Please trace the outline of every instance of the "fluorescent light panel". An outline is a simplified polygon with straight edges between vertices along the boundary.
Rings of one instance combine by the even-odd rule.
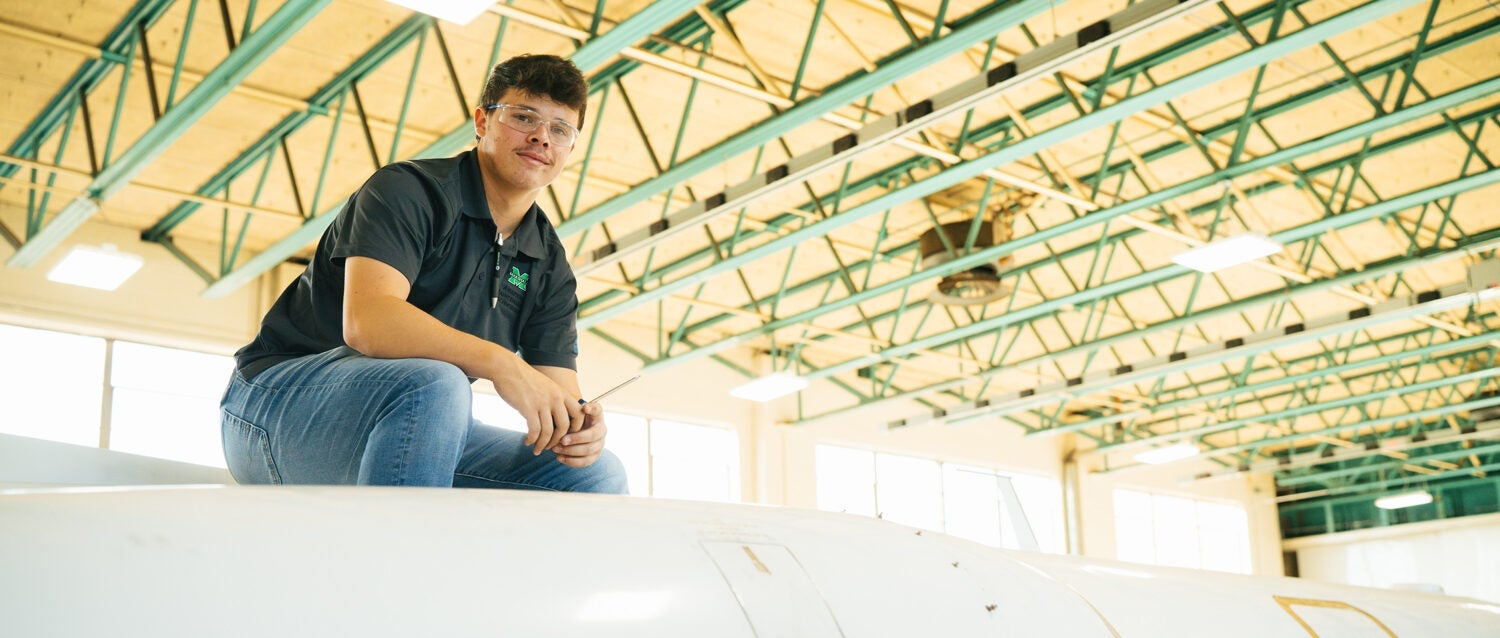
[[[98,248],[80,245],[76,246],[48,272],[47,278],[52,281],[108,291],[114,291],[143,266],[143,258],[137,255],[119,252],[113,245],[106,245]]]
[[[465,25],[471,22],[494,4],[494,0],[387,0],[394,4],[460,25]]]
[[[784,371],[756,379],[732,389],[730,394],[738,398],[760,402],[766,402],[801,390],[807,387],[809,383],[809,379]]]
[[[1180,443],[1173,445],[1154,449],[1134,455],[1136,461],[1147,464],[1162,464],[1185,459],[1198,455],[1201,451],[1197,444],[1189,443]]]
[[[1260,233],[1246,233],[1210,242],[1205,245],[1182,252],[1172,258],[1174,263],[1205,273],[1211,273],[1273,254],[1281,250],[1282,245]]]
[[[1377,508],[1389,510],[1398,509],[1428,504],[1433,502],[1433,496],[1425,490],[1383,497],[1376,499],[1375,504]]]

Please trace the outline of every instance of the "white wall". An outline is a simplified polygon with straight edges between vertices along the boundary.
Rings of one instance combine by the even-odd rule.
[[[1017,426],[997,420],[982,420],[955,426],[923,425],[887,430],[887,421],[920,413],[921,407],[874,408],[855,412],[840,420],[803,426],[776,426],[774,421],[791,417],[794,406],[789,398],[758,409],[756,436],[750,440],[759,453],[761,498],[757,502],[816,508],[815,447],[823,443],[911,455],[942,461],[984,466],[1061,480],[1065,450],[1073,443],[1067,437],[1027,438]],[[1115,559],[1114,488],[1122,487],[1236,504],[1245,508],[1250,525],[1252,572],[1263,575],[1282,575],[1281,542],[1273,479],[1267,474],[1249,474],[1206,481],[1183,481],[1207,467],[1188,462],[1102,474],[1085,459],[1080,473],[1081,535],[1083,555],[1099,558]]]
[[[136,231],[94,222],[86,223],[36,265],[28,268],[0,267],[0,321],[24,326],[149,342],[157,344],[227,354],[250,340],[267,303],[265,299],[267,282],[246,286],[223,299],[206,300],[199,295],[208,285],[159,245],[141,242]],[[77,244],[96,245],[114,243],[121,251],[140,255],[146,260],[142,269],[115,291],[101,291],[48,281],[45,274]],[[197,255],[216,255],[216,248],[189,241],[179,243]],[[7,259],[15,252],[0,241],[0,260]],[[267,280],[284,273],[261,278]]]
[[[1385,588],[1403,584],[1433,584],[1441,586],[1447,594],[1500,602],[1500,513],[1454,519],[1424,522],[1292,539],[1283,543],[1287,551],[1296,551],[1300,577],[1322,581]]]
[[[1184,478],[1210,466],[1186,462],[1107,473],[1082,472],[1081,476],[1083,549],[1086,556],[1116,559],[1114,508],[1114,489],[1123,488],[1236,504],[1245,508],[1250,528],[1251,562],[1253,573],[1260,575],[1283,575],[1281,540],[1273,477],[1264,473],[1247,473],[1209,480],[1185,481]]]

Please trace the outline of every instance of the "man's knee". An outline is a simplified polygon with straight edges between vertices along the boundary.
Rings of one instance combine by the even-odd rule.
[[[422,391],[450,397],[460,397],[471,401],[471,382],[461,369],[451,363],[429,359],[414,358],[401,360],[402,382],[410,391]]]
[[[592,464],[582,469],[590,474],[589,479],[582,482],[583,491],[592,493],[613,494],[628,494],[628,477],[624,466],[620,459],[609,450],[603,450],[597,460]]]
[[[407,359],[402,364],[402,373],[395,398],[409,404],[410,408],[425,416],[424,421],[450,423],[466,432],[472,415],[472,389],[469,379],[458,367],[448,363],[429,359]]]

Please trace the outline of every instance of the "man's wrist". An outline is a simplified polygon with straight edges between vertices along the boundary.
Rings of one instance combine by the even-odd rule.
[[[488,362],[484,372],[490,379],[503,378],[512,378],[517,374],[516,366],[525,364],[519,357],[507,349],[496,344],[490,344],[491,352],[487,358]]]

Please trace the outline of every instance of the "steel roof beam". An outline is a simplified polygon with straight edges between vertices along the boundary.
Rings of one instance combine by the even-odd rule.
[[[159,118],[133,145],[100,171],[84,189],[84,194],[67,204],[7,261],[7,265],[21,267],[32,266],[99,210],[100,203],[112,196],[163,152],[279,47],[324,7],[331,0],[288,0],[237,47],[189,93]]]
[[[613,58],[615,54],[698,4],[698,0],[665,0],[651,4],[649,8],[616,25],[613,29],[581,46],[572,56],[579,68],[586,74]],[[347,202],[341,201],[310,219],[298,229],[210,285],[203,293],[204,297],[212,298],[223,297],[278,265],[321,236]],[[415,158],[445,157],[455,153],[472,143],[473,131],[471,122],[465,122],[415,154]]]
[[[273,152],[280,141],[316,117],[323,115],[336,106],[339,97],[365,75],[385,62],[392,56],[419,37],[424,31],[435,23],[435,19],[416,12],[308,99],[306,108],[285,118],[207,181],[195,191],[199,196],[212,197],[223,192],[235,178],[262,161],[266,153]],[[184,221],[202,206],[197,202],[185,201],[174,208],[151,227],[142,232],[142,240],[161,243],[174,228]]]
[[[1458,255],[1426,251],[1419,260],[1410,255],[1379,263],[1363,265],[1359,271],[1320,281],[1295,284],[1285,291],[1278,291],[1195,312],[1191,315],[1156,324],[1147,329],[1118,334],[1064,350],[1043,354],[1038,357],[1057,357],[1102,349],[1127,340],[1139,339],[1157,331],[1189,327],[1204,320],[1242,311],[1246,308],[1283,300],[1306,293],[1335,289],[1415,266],[1450,259]],[[1370,147],[1350,156],[1333,159],[1300,172],[1309,176],[1346,166],[1350,163],[1448,132],[1447,126],[1439,125]],[[1052,258],[1014,266],[1007,271],[1008,275],[1019,276],[1061,260],[1096,252],[1095,245],[1083,245],[1057,254]],[[1494,249],[1500,228],[1473,236],[1468,243],[1461,242],[1451,249],[1472,253]],[[844,412],[907,397],[903,395],[884,398],[801,420],[797,423],[806,423]],[[915,390],[916,393],[947,390],[976,379],[953,380]],[[1489,109],[1460,116],[1457,121],[1461,123],[1488,119],[1500,110]],[[978,380],[1016,369],[1034,360],[1025,360],[980,373]],[[1273,180],[1261,186],[1249,187],[1246,192],[1256,194],[1289,186],[1284,182]],[[1110,243],[1118,243],[1147,232],[1136,227],[1111,236]],[[688,332],[717,323],[730,317],[721,315],[700,321],[689,328]],[[1217,209],[1218,201],[1186,211],[1191,216]],[[823,281],[837,273],[826,273],[808,281]]]
[[[1209,403],[1248,394],[1252,394],[1290,384],[1294,384],[1414,358],[1422,358],[1434,354],[1467,348],[1484,348],[1495,336],[1483,334],[1435,343],[1412,350],[1406,350],[1278,378],[1250,385],[1242,385],[1213,393],[1173,400],[1134,411],[1140,416],[1147,416],[1194,404]],[[1026,436],[1050,436],[1083,430],[1082,423],[1057,426],[1028,432]],[[1261,400],[1276,398],[1288,393],[1257,396]],[[1348,383],[1354,381],[1366,375],[1354,375],[1343,380]],[[1203,382],[1207,384],[1225,380],[1221,378]],[[1157,423],[1144,425],[1148,429]]]
[[[1491,397],[1441,406],[1352,423],[1320,428],[1316,434],[1329,436],[1348,431],[1414,422],[1459,412],[1476,410],[1500,405],[1500,397]],[[1198,456],[1216,456],[1288,442],[1308,436],[1311,432],[1302,432],[1280,436],[1270,437],[1206,450]],[[1087,453],[1091,455],[1100,455],[1138,447],[1145,442],[1177,441],[1196,436],[1194,429],[1178,432],[1167,433],[1121,443],[1101,446]],[[1477,371],[1489,373],[1490,378],[1500,373],[1500,368]],[[1440,384],[1422,388],[1429,389],[1445,387]],[[1275,418],[1274,414],[1261,419]]]
[[[1276,410],[1267,410],[1259,415],[1244,417],[1242,422],[1227,425],[1232,420],[1240,420],[1239,417],[1227,418],[1230,412],[1224,411],[1226,418],[1215,421],[1211,426],[1226,425],[1217,431],[1198,431],[1200,441],[1208,442],[1206,437],[1235,430],[1245,425],[1262,424],[1270,420],[1294,418],[1310,414],[1315,415],[1328,424],[1322,413],[1327,410],[1344,408],[1347,415],[1352,408],[1368,419],[1372,417],[1364,410],[1368,403],[1359,401],[1358,396],[1370,400],[1370,395],[1353,393],[1331,400],[1324,400],[1318,395],[1309,396],[1308,391],[1311,387],[1324,385],[1325,379],[1313,374],[1311,379],[1301,379],[1289,389],[1275,393],[1255,396],[1254,400],[1264,406],[1270,401],[1285,397],[1289,399],[1286,405]],[[1403,388],[1413,391],[1429,391],[1428,398],[1443,391],[1456,392],[1457,382],[1445,386],[1440,384],[1430,387],[1395,386],[1396,381],[1405,379],[1403,373],[1414,378],[1421,376],[1423,366],[1432,366],[1442,373],[1444,365],[1459,369],[1474,362],[1486,348],[1480,348],[1433,358],[1423,358],[1403,366],[1391,365],[1386,369],[1330,379],[1348,388],[1355,383],[1366,382],[1373,386],[1384,382],[1390,391]],[[1147,433],[1144,437],[1114,442],[1123,446],[1156,436],[1154,428],[1179,425],[1176,420],[1163,420],[1146,424],[1134,424],[1129,431]],[[1226,377],[1201,382],[1207,384],[1225,381]],[[1398,392],[1388,397],[1404,398],[1407,394]],[[1293,408],[1293,402],[1300,398],[1303,404]],[[1261,447],[1258,441],[1249,441],[1253,448]],[[1306,386],[1296,387],[1303,381],[1308,381]],[[1482,381],[1475,387],[1483,387]]]
[[[910,50],[878,66],[875,70],[850,76],[830,87],[821,94],[806,100],[729,138],[594,208],[580,213],[558,225],[559,235],[568,237],[631,207],[727,160],[762,146],[833,110],[847,105],[941,60],[963,51],[1035,16],[1051,7],[1051,0],[1015,0],[950,32],[934,42]]]
[[[1112,76],[1119,79],[1126,75],[1138,74],[1150,67],[1189,53],[1232,33],[1227,24],[1221,24],[1174,43],[1140,59],[1125,65]],[[881,181],[888,171],[904,171],[916,164],[927,163],[929,159],[915,155],[841,189],[840,194],[846,196],[852,192],[861,192]],[[652,274],[656,280],[689,264],[712,256],[712,250],[703,249],[660,268],[654,268]],[[1070,103],[1060,94],[1022,109],[1028,120]],[[1271,18],[1277,5],[1273,2],[1252,9],[1236,18],[1243,24],[1252,25]],[[1003,117],[993,123],[972,129],[970,137],[981,138],[998,134],[1014,124],[1007,118]],[[582,302],[579,310],[585,314],[605,303],[626,293],[620,290],[610,290]],[[688,328],[688,333],[733,317],[731,313],[706,319]],[[1318,97],[1347,88],[1338,81],[1315,88]],[[1458,45],[1450,39],[1432,45],[1426,54],[1435,55]],[[1408,56],[1399,56],[1380,64],[1400,65]],[[814,205],[810,203],[799,206],[803,211],[814,212]],[[835,199],[836,193],[821,197],[825,204]],[[783,225],[784,215],[770,223],[777,227]],[[648,281],[638,280],[635,285],[642,288]],[[837,276],[839,273],[828,273],[818,278]],[[515,15],[514,10],[505,10],[504,15]],[[1303,93],[1303,99],[1314,99]]]
[[[1282,517],[1312,510],[1323,510],[1327,507],[1356,503],[1371,505],[1373,500],[1383,495],[1381,487],[1371,487],[1370,493],[1348,492],[1349,495],[1322,497],[1322,494],[1314,494],[1296,501],[1278,502],[1278,510]],[[1494,489],[1500,489],[1500,474],[1465,479],[1445,480],[1439,483],[1427,485],[1429,489],[1445,492],[1449,490],[1462,489],[1486,485]],[[1331,527],[1328,533],[1333,533]]]
[[[1286,113],[1337,93],[1351,88],[1353,82],[1345,76],[1255,110],[1253,117],[1263,119]],[[1424,61],[1500,34],[1500,17],[1434,42],[1422,52]],[[1400,54],[1361,69],[1353,74],[1361,81],[1373,81],[1384,75],[1397,71],[1412,59],[1409,54]],[[1148,163],[1193,148],[1190,143],[1178,140],[1140,153],[1140,157]],[[1100,181],[1134,169],[1133,163],[1127,159],[1100,171],[1078,177],[1079,182]],[[1237,120],[1232,119],[1208,127],[1198,132],[1206,142],[1234,132]],[[1042,109],[1040,104],[1037,109],[1039,113],[1052,110]]]
[[[1263,460],[1243,462],[1237,467],[1201,473],[1194,476],[1194,480],[1206,480],[1256,471],[1272,472],[1277,476],[1300,476],[1299,471],[1322,465],[1341,464],[1376,456],[1388,456],[1413,450],[1453,444],[1478,439],[1492,439],[1500,437],[1500,423],[1481,423],[1472,428],[1454,428],[1450,419],[1440,419],[1429,429],[1422,429],[1420,423],[1417,428],[1403,430],[1393,429],[1347,440],[1352,447],[1324,450],[1327,444],[1319,442],[1301,449],[1290,447],[1284,455],[1269,455]],[[1393,442],[1400,446],[1388,446]]]
[[[1439,472],[1435,474],[1420,474],[1347,486],[1281,496],[1276,497],[1278,504],[1294,500],[1355,493],[1381,491],[1394,487],[1406,487],[1415,484],[1429,484],[1446,479],[1474,475],[1479,476],[1500,470],[1500,461],[1491,461],[1480,465]]]
[[[741,267],[764,256],[819,237],[890,208],[932,194],[985,172],[1086,132],[1119,121],[1131,115],[1243,71],[1248,70],[1413,4],[1417,0],[1375,0],[1316,24],[1143,93],[1125,99],[991,153],[961,163],[904,188],[873,199],[834,216],[714,264],[695,274],[666,284],[580,318],[580,327],[589,328],[641,305],[653,303],[689,285]],[[1113,218],[1101,211],[1003,245],[1007,247],[1025,241],[1038,242]],[[937,277],[969,268],[997,255],[977,253],[944,265],[945,272],[928,277]],[[715,344],[713,354],[745,342],[770,328],[763,328],[753,333],[733,337]],[[840,308],[863,301],[868,295],[852,295],[834,303]],[[1228,170],[1254,164],[1250,162]]]
[[[1262,118],[1304,105],[1348,88],[1349,78],[1343,78],[1256,110],[1253,117]],[[1477,41],[1500,30],[1499,18],[1431,43],[1422,53],[1425,59]],[[1401,54],[1376,63],[1358,72],[1356,77],[1366,80],[1399,68],[1410,60],[1410,55]],[[1066,104],[1066,100],[1059,96],[1022,109],[1028,120]],[[1179,140],[1142,153],[1142,158],[1155,159],[1180,151],[1191,146]],[[618,290],[611,290],[583,302],[580,310],[585,313],[609,300],[628,293]],[[701,320],[686,329],[688,335],[734,317],[734,314],[721,314]],[[1099,173],[1078,178],[1080,182],[1102,179],[1121,171],[1134,168],[1128,160]],[[1013,124],[1007,117],[974,130],[974,135],[983,136],[1002,130]],[[1233,129],[1234,120],[1206,129],[1204,136],[1210,139]],[[705,250],[673,262],[673,271],[684,266],[686,261],[706,258],[711,254]],[[1394,144],[1407,143],[1407,137],[1394,141],[1388,141],[1371,148],[1370,152],[1375,153]],[[1140,229],[1129,229],[1117,236],[1124,240],[1144,232]],[[868,179],[844,191],[859,192],[871,185]],[[839,274],[835,272],[814,277],[806,282],[820,282]],[[1172,45],[1164,55],[1175,56],[1186,46]],[[1326,162],[1318,168],[1307,169],[1302,172],[1310,175],[1335,162]],[[1277,188],[1284,186],[1285,182],[1270,182],[1266,187]],[[1485,115],[1478,113],[1466,115],[1461,122]],[[1203,38],[1189,38],[1188,42],[1197,42]],[[748,303],[742,310],[753,310]],[[1440,128],[1425,132],[1441,132]],[[1068,251],[1062,258],[1076,251]],[[814,338],[822,341],[827,336]],[[1254,187],[1258,193],[1262,187]],[[919,301],[917,307],[926,303]]]
[[[1179,18],[1209,0],[1153,0],[1139,3],[1075,32],[1062,35],[1047,45],[1017,57],[1013,62],[956,84],[913,105],[892,112],[828,144],[817,147],[710,197],[702,198],[644,228],[614,237],[612,242],[574,257],[574,268],[582,275],[617,262],[630,255],[663,243],[678,235],[698,228],[728,212],[743,207],[840,164],[846,164],[887,145],[893,144],[954,114],[973,109],[982,102],[994,100],[1095,52],[1117,47],[1161,23]]]
[[[1040,359],[1069,356],[1098,350],[1123,342],[1142,339],[1153,332],[1189,327],[1199,322],[1244,311],[1245,309],[1357,283],[1422,266],[1494,249],[1500,245],[1500,227],[1471,238],[1471,242],[1449,249],[1432,248],[1416,256],[1393,258],[1330,279],[1294,285],[1285,290],[1275,290],[1139,330],[1114,335],[1066,349],[985,371],[976,376],[946,381],[916,389],[908,393],[890,396],[804,418],[793,423],[807,425],[871,407],[889,405],[923,395],[947,390],[1016,370]],[[990,327],[998,331],[1006,326]],[[1022,320],[1035,319],[1028,316]]]
[[[1292,325],[1156,357],[1110,370],[1095,372],[1019,392],[1009,392],[965,403],[936,414],[919,417],[920,420],[944,419],[951,424],[1018,412],[1080,396],[1155,379],[1194,367],[1251,356],[1292,344],[1304,342],[1451,307],[1463,300],[1473,301],[1475,292],[1465,283],[1429,293],[1422,293],[1345,313],[1316,318]],[[1236,428],[1258,419],[1237,419],[1194,430],[1199,436]],[[1130,443],[1158,438],[1148,437]],[[1494,368],[1494,374],[1500,374],[1500,368]]]
[[[1349,141],[1364,138],[1389,127],[1438,112],[1500,90],[1500,78],[1496,78],[1318,138],[1100,211],[956,259],[935,268],[922,271],[773,322],[759,328],[652,365],[659,368],[736,347],[768,333],[812,319],[832,311],[926,281],[974,267],[1026,247],[1165,202],[1239,176],[1256,172]],[[962,336],[990,330],[1039,316],[1069,302],[1076,305],[1121,292],[1125,288],[1142,286],[1183,274],[1186,270],[1175,265],[1048,302],[966,327],[963,331],[930,338],[954,341]],[[771,252],[833,230],[828,226],[846,224],[899,202],[886,203],[932,181],[934,177],[853,208],[833,218],[812,225],[724,261],[706,270],[741,264],[764,253]],[[692,281],[694,277],[684,277],[580,319],[580,325],[593,326],[630,308],[626,305],[643,298],[653,300]],[[818,373],[823,376],[881,361],[900,354],[894,352],[872,355],[836,366],[834,372]],[[1305,233],[1281,238],[1287,242],[1305,239],[1312,235]],[[929,194],[924,187],[917,196]],[[914,348],[934,345],[928,342]]]
[[[1291,487],[1313,483],[1325,483],[1333,479],[1357,477],[1364,474],[1371,474],[1400,469],[1406,465],[1416,465],[1433,461],[1450,461],[1476,454],[1487,454],[1500,452],[1500,443],[1481,446],[1426,454],[1407,458],[1303,474],[1287,477],[1277,477],[1276,482],[1278,488]]]
[[[67,119],[68,113],[77,108],[76,100],[82,95],[90,94],[116,65],[132,63],[127,56],[140,28],[150,28],[169,10],[175,0],[141,0],[128,11],[126,15],[105,38],[100,45],[100,57],[85,62],[26,127],[8,149],[8,154],[19,157],[36,159],[41,145]],[[0,164],[0,176],[9,177],[21,168],[13,164]]]

